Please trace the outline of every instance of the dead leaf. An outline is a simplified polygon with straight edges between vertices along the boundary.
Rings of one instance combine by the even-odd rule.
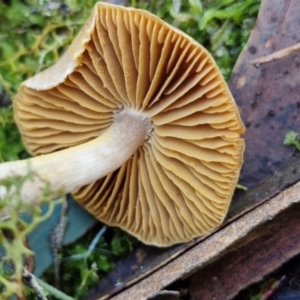
[[[283,144],[284,136],[290,129],[300,133],[300,52],[282,58],[267,64],[261,65],[257,68],[250,63],[254,60],[263,57],[300,42],[300,33],[299,29],[300,19],[300,6],[298,0],[266,0],[262,2],[261,9],[257,22],[249,40],[243,52],[236,63],[230,82],[230,88],[239,107],[242,118],[246,126],[246,146],[243,169],[241,174],[240,183],[249,187],[257,186],[258,182],[270,175],[280,166],[289,160],[294,153],[294,149]]]

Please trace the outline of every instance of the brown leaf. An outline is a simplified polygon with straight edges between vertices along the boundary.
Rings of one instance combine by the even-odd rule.
[[[243,52],[236,63],[230,83],[230,88],[240,108],[241,115],[246,127],[246,149],[240,183],[252,188],[260,181],[273,173],[277,168],[290,159],[294,152],[294,148],[285,146],[282,141],[289,130],[300,131],[299,125],[300,121],[300,52],[282,58],[256,67],[250,63],[254,60],[268,55],[300,42],[299,26],[300,22],[300,6],[297,0],[264,0],[262,4],[257,23]]]

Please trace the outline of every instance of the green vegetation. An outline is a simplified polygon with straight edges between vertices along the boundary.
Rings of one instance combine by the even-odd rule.
[[[13,0],[0,3],[0,89],[13,98],[21,82],[55,63],[79,30],[89,15],[92,8],[97,1],[93,0],[82,1],[78,0],[67,0],[62,4],[56,1],[38,0]],[[20,137],[13,121],[13,115],[10,107],[0,111],[0,161],[5,161],[14,160],[25,157],[26,153],[20,141]]]
[[[247,41],[256,19],[260,4],[260,0],[200,0],[183,0],[165,1],[161,0],[151,1],[144,1],[132,0],[132,6],[149,10],[169,23],[179,28],[185,32],[207,48],[212,54],[221,70],[224,77],[228,80],[230,76],[231,72],[239,54],[245,45]]]
[[[104,274],[114,269],[115,265],[113,261],[116,261],[121,258],[126,256],[137,242],[137,240],[118,229],[112,229],[104,238],[100,231],[98,233],[100,239],[95,238],[95,229],[87,236],[81,238],[74,244],[63,248],[62,255],[65,260],[63,264],[63,272],[61,280],[64,292],[72,296],[76,299],[81,299],[101,278]],[[44,275],[43,279],[53,285],[55,285],[54,279],[54,270],[52,266]],[[74,282],[74,278],[79,278],[78,282]],[[76,290],[74,290],[74,286],[78,286]],[[111,234],[111,238],[107,237]]]
[[[286,145],[291,145],[295,147],[299,152],[300,150],[300,142],[298,136],[298,134],[297,133],[293,131],[289,131],[286,135],[283,142]]]
[[[65,0],[64,4],[54,0],[8,0],[0,2],[0,92],[13,98],[21,82],[51,65],[56,61],[79,30],[89,14],[96,0]],[[155,0],[147,1],[133,0],[128,4],[134,7],[146,9],[157,15],[176,27],[180,28],[210,50],[226,79],[228,80],[237,57],[244,46],[253,27],[261,0]],[[74,259],[74,255],[87,253],[93,238],[93,234],[88,234],[73,245],[65,247],[61,254],[64,259],[71,257],[64,262],[64,271],[61,284],[66,292],[76,298],[85,294],[99,279],[102,275],[111,270],[114,266],[113,260],[126,255],[130,252],[136,241],[119,230],[112,230],[100,238],[97,244],[89,254],[79,259]],[[28,232],[45,217],[34,211],[33,224],[25,224],[15,215],[8,228],[13,233],[14,239],[7,242],[4,233],[0,237],[0,241],[8,253],[15,253],[16,245],[20,246],[15,258],[7,257],[11,260],[14,259],[18,280],[12,281],[12,276],[3,265],[4,260],[0,261],[0,282],[6,286],[7,293],[21,290],[15,286],[20,283],[21,257],[29,255],[30,251],[20,244]],[[12,108],[0,108],[0,161],[16,160],[28,156],[23,146],[18,132],[13,120]],[[53,275],[53,270],[48,270],[44,278],[48,283]],[[6,199],[0,206],[5,207],[11,199]],[[19,187],[23,179],[20,183],[13,181]],[[78,277],[78,281],[74,282],[74,277]],[[74,286],[80,287],[74,290]]]

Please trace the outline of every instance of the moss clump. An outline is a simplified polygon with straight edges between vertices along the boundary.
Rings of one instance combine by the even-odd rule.
[[[97,1],[95,0],[66,0],[63,4],[59,1],[17,0],[0,2],[0,89],[2,94],[6,94],[13,98],[21,82],[38,72],[54,64],[79,30],[84,22],[87,18],[92,8]],[[22,145],[21,140],[13,120],[13,116],[11,108],[0,108],[0,162],[24,158],[26,152]]]
[[[288,131],[284,139],[283,143],[286,145],[294,146],[299,152],[300,150],[300,142],[298,136],[298,134],[297,133],[293,131]]]
[[[100,233],[98,227],[93,229],[93,230],[73,244],[64,247],[61,254],[63,258],[62,265],[62,271],[60,285],[63,292],[70,295],[76,299],[80,299],[88,293],[101,279],[104,275],[115,268],[115,262],[129,254],[137,243],[136,239],[128,235],[119,229],[115,229],[109,228],[104,235],[105,228],[102,226]],[[50,284],[55,285],[54,277],[54,268],[50,267],[43,276],[43,279]],[[56,299],[49,296],[49,300]],[[73,289],[76,285],[77,289]],[[99,238],[97,240],[97,234]]]
[[[133,7],[146,9],[157,15],[169,23],[179,28],[191,36],[210,51],[218,64],[225,79],[229,79],[231,72],[239,54],[245,45],[255,23],[261,0],[190,0],[164,0],[144,1],[132,0],[131,3]]]

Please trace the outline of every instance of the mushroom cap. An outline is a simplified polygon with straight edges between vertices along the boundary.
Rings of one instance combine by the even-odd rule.
[[[243,158],[244,140],[240,137],[244,130],[235,102],[215,62],[206,49],[184,33],[145,11],[102,3],[98,3],[81,31],[59,61],[53,66],[23,83],[14,103],[15,117],[27,149],[34,155],[44,154],[74,146],[98,137],[112,124],[114,113],[126,108],[145,113],[151,121],[153,129],[149,137],[123,166],[111,174],[73,192],[74,198],[99,219],[108,225],[121,227],[145,243],[164,246],[187,241],[211,231],[223,221],[229,206],[238,178]]]

